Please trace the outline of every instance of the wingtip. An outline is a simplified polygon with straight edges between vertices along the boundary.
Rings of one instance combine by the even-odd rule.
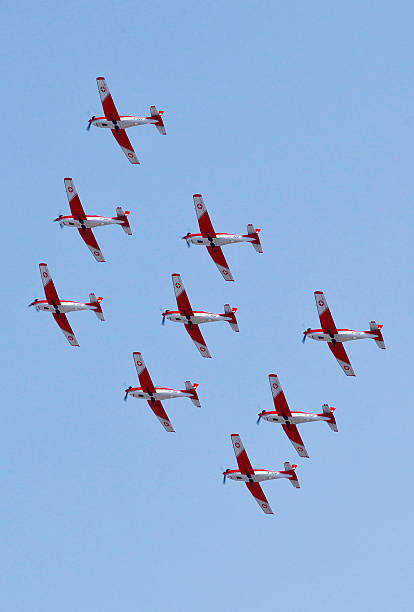
[[[66,177],[65,176],[64,181],[72,181],[72,178],[70,177]]]
[[[196,193],[198,194],[193,194],[193,198],[200,197],[202,197],[202,194]]]

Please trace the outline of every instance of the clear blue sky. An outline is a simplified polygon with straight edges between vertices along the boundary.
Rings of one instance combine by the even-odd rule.
[[[323,612],[412,610],[412,448],[413,414],[411,397],[413,305],[412,270],[413,31],[414,9],[411,2],[165,2],[92,2],[16,2],[2,10],[2,145],[3,258],[2,343],[5,356],[0,451],[1,611],[8,612],[252,611]],[[372,318],[384,324],[385,352],[368,341],[347,345],[357,378],[347,380],[324,344],[300,342],[302,329],[319,324],[312,291],[324,290],[338,326],[365,330]],[[225,252],[237,282],[225,284],[203,248],[187,249],[180,236],[197,229],[191,194],[202,193],[217,231],[244,232],[247,222],[262,228],[263,256],[247,245],[230,245]],[[338,435],[321,422],[300,428],[312,458],[300,461],[278,425],[255,425],[257,411],[272,407],[267,374],[277,372],[292,409],[315,411],[325,402],[337,407]],[[174,306],[171,275],[181,273],[194,307],[219,312],[226,302],[239,308],[240,335],[221,323],[202,328],[214,359],[202,360],[182,328],[169,322],[161,328],[160,309]],[[94,78],[105,75],[121,114],[146,114],[151,103],[165,110],[166,138],[148,125],[128,131],[142,164],[131,167],[109,133],[85,126],[90,115],[102,113]],[[95,231],[108,264],[97,264],[75,231],[61,230],[50,220],[68,210],[63,177],[73,177],[86,211],[110,216],[118,203],[131,211],[132,238],[113,226]],[[276,516],[263,515],[243,485],[221,482],[221,469],[236,466],[229,434],[239,432],[255,467],[281,469],[284,461],[298,462],[299,491],[280,480],[263,485]],[[180,388],[187,378],[200,383],[201,411],[186,400],[164,402],[177,434],[166,434],[144,401],[122,401],[124,386],[138,384],[131,352],[142,351],[156,384]],[[47,261],[62,299],[86,300],[90,291],[103,296],[104,324],[88,312],[69,315],[81,348],[71,348],[49,315],[25,309],[34,296],[43,297],[37,263]]]

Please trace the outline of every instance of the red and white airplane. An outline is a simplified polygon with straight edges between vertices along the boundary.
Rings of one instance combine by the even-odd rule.
[[[231,308],[229,304],[224,304],[224,314],[211,313],[203,311],[193,311],[183,284],[180,274],[173,274],[172,278],[174,290],[179,311],[165,310],[162,314],[164,324],[165,318],[175,322],[184,323],[185,328],[203,357],[208,358],[212,358],[209,352],[204,339],[199,328],[199,324],[210,322],[223,321],[227,321],[235,332],[239,332],[239,329],[235,314],[238,308]]]
[[[125,391],[124,399],[126,400],[129,394],[140,399],[146,399],[149,405],[167,432],[175,432],[160,400],[174,399],[180,397],[188,397],[197,408],[201,406],[196,390],[199,384],[193,384],[189,381],[185,382],[185,389],[181,390],[159,387],[155,387],[149,374],[142,356],[141,352],[134,352],[133,357],[141,387],[128,387]]]
[[[347,329],[337,329],[333,319],[324,294],[320,291],[314,292],[317,307],[322,329],[314,329],[308,328],[304,333],[302,342],[305,342],[307,336],[315,340],[328,342],[328,345],[344,372],[348,376],[355,376],[355,375],[346,352],[343,346],[343,342],[367,338],[374,339],[377,345],[381,349],[386,349],[381,330],[384,325],[379,325],[374,321],[370,321],[370,331],[359,331]]]
[[[223,277],[227,281],[234,281],[228,265],[221,248],[223,245],[242,242],[250,242],[258,254],[263,252],[259,236],[260,229],[256,229],[250,224],[247,225],[247,235],[239,235],[215,232],[201,194],[194,194],[193,197],[196,213],[201,233],[197,234],[188,233],[182,238],[186,240],[188,247],[191,243],[193,244],[206,246],[209,253]]]
[[[100,303],[104,299],[101,297],[96,297],[94,293],[89,293],[90,303],[85,303],[60,300],[46,263],[40,263],[39,267],[46,297],[46,300],[35,300],[28,305],[35,306],[36,311],[41,311],[52,312],[54,318],[64,334],[68,341],[73,346],[80,346],[69,323],[65,313],[82,310],[92,310],[101,321],[105,321]]]
[[[104,77],[98,77],[96,80],[104,111],[105,117],[98,117],[94,116],[89,120],[87,128],[89,130],[91,125],[102,128],[109,128],[131,164],[138,164],[140,163],[129,140],[125,130],[130,127],[148,124],[153,124],[161,134],[166,135],[166,130],[162,118],[163,111],[158,111],[155,106],[150,106],[150,116],[146,117],[128,116],[120,116],[117,110]]]
[[[117,217],[106,217],[94,215],[86,215],[79,198],[72,178],[65,178],[64,181],[67,195],[72,215],[65,216],[61,215],[53,220],[59,223],[61,227],[65,226],[77,228],[80,235],[98,262],[105,262],[103,255],[93,233],[91,228],[107,225],[115,224],[120,225],[127,235],[132,235],[132,233],[128,219],[129,211],[125,211],[120,207],[116,208]]]
[[[275,409],[274,411],[263,411],[259,413],[257,423],[259,423],[262,418],[268,421],[282,424],[283,429],[296,450],[301,457],[309,457],[296,425],[307,422],[320,421],[326,421],[331,429],[336,432],[338,431],[336,421],[333,413],[336,409],[333,407],[329,407],[327,403],[322,406],[323,413],[310,413],[297,411],[291,412],[278,378],[276,374],[270,374],[269,378]]]
[[[244,481],[247,487],[265,514],[274,514],[261,487],[259,482],[267,480],[282,478],[287,478],[296,489],[300,487],[295,471],[297,465],[284,462],[284,471],[278,471],[259,469],[253,469],[249,459],[238,434],[231,434],[231,438],[239,469],[235,470],[227,469],[223,474],[223,483],[225,483],[227,477],[235,480]]]

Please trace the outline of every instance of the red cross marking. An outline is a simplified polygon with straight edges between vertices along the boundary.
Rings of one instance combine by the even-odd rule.
[[[320,307],[324,306],[324,304],[323,300],[319,300],[318,302],[319,306],[322,306]]]
[[[240,448],[240,443],[238,442],[236,442],[235,445],[236,448]]]
[[[73,191],[73,187],[71,186],[70,187],[69,185],[68,190],[71,194]]]
[[[106,89],[104,86],[101,86],[100,89],[101,92],[104,93],[105,93]]]
[[[175,286],[177,289],[181,288],[181,284],[177,282],[176,284],[175,282]]]
[[[48,278],[48,276],[47,272],[43,271],[45,272],[42,273],[44,278]]]
[[[198,209],[202,209],[203,207],[204,206],[200,203],[198,203],[197,206]]]

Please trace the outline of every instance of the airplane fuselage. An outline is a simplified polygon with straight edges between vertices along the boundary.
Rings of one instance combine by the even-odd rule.
[[[246,235],[239,235],[224,233],[216,233],[216,237],[208,237],[201,234],[189,234],[185,236],[185,240],[192,243],[196,245],[211,246],[221,246],[234,243],[247,242],[252,242],[255,240],[254,236]]]
[[[39,300],[33,304],[36,310],[56,313],[66,313],[74,311],[89,310],[96,310],[96,306],[90,303],[84,303],[69,301],[62,301],[55,306],[46,300]]]
[[[267,470],[261,469],[255,469],[253,474],[248,474],[244,473],[239,470],[230,470],[226,471],[226,477],[231,479],[236,480],[247,482],[253,481],[254,482],[259,482],[273,479],[284,478],[290,478],[289,474],[284,472]]]
[[[314,330],[310,330],[306,332],[306,336],[314,340],[329,342],[331,342],[334,340],[338,342],[344,342],[361,339],[377,339],[377,335],[370,331],[361,331],[345,329],[341,329],[337,330],[338,334],[333,334],[331,335],[323,332],[322,329],[316,329]]]
[[[324,414],[309,413],[299,412],[291,412],[292,416],[285,416],[280,415],[275,411],[270,411],[261,413],[261,418],[267,421],[272,422],[283,424],[293,424],[295,425],[307,422],[320,421],[331,421],[331,416]]]
[[[157,124],[158,120],[153,118],[132,116],[121,116],[119,120],[115,120],[115,124],[110,120],[105,117],[97,117],[89,122],[96,127],[103,128],[115,129],[115,125],[120,129],[125,129],[136,126],[148,124]]]
[[[138,388],[133,388],[128,391],[128,394],[140,399],[144,399],[150,401],[154,400],[158,401],[177,398],[180,397],[186,397],[193,398],[194,394],[188,391],[172,389],[168,388],[155,388],[155,391],[153,393],[149,393],[140,387],[136,387]]]
[[[162,314],[171,321],[187,324],[191,324],[190,323],[199,325],[203,323],[221,321],[231,321],[231,317],[230,317],[225,314],[219,314],[211,313],[200,311],[194,312],[192,316],[187,316],[183,315],[178,311],[169,311]]]
[[[82,220],[82,222],[72,216],[61,216],[55,220],[60,224],[66,226],[75,227],[80,229],[81,227],[91,228],[113,224],[122,224],[126,221],[117,217],[106,217],[94,215],[90,215],[86,216],[86,220]]]

